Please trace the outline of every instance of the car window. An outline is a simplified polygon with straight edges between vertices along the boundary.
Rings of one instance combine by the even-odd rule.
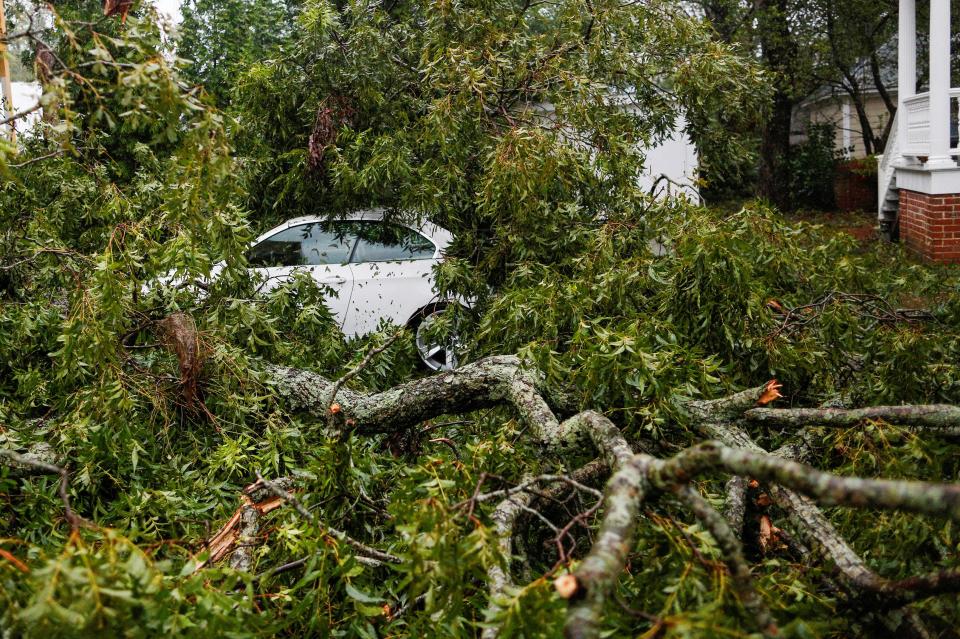
[[[348,262],[354,238],[349,228],[337,223],[311,223],[294,226],[279,232],[257,244],[249,250],[247,255],[249,266],[256,267],[298,266],[305,265],[343,264]]]
[[[361,222],[356,225],[357,242],[351,259],[351,263],[432,259],[437,248],[429,239],[411,229],[393,224],[373,222]]]

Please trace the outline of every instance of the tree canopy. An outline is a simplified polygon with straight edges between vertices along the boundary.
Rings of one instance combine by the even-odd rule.
[[[179,36],[176,42],[179,55],[189,61],[182,68],[183,79],[202,85],[221,108],[229,103],[236,77],[245,74],[247,65],[260,62],[287,41],[293,28],[300,2],[272,0],[253,2],[241,0],[190,0],[181,6],[182,20],[178,27]]]

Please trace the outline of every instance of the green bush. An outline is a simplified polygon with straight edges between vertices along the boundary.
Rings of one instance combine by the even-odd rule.
[[[822,210],[831,210],[835,207],[834,186],[837,161],[843,151],[835,149],[835,138],[836,130],[834,125],[828,123],[812,124],[807,125],[807,136],[805,141],[792,147],[789,159],[790,190],[791,198],[796,207],[811,208]]]

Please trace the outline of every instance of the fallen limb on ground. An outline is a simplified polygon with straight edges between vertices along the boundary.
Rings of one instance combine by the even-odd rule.
[[[788,459],[799,453],[794,446],[769,454],[754,443],[743,426],[748,421],[799,426],[820,424],[854,425],[865,419],[890,419],[948,434],[945,423],[958,413],[951,407],[878,407],[856,411],[763,408],[780,396],[776,381],[717,400],[692,402],[686,407],[708,440],[665,460],[635,451],[609,419],[593,411],[585,411],[560,422],[536,371],[523,367],[515,356],[490,357],[455,370],[404,384],[370,396],[345,389],[338,391],[339,408],[358,433],[375,434],[405,429],[445,413],[460,413],[500,404],[512,406],[536,441],[557,453],[586,440],[595,447],[612,475],[606,486],[602,522],[593,546],[573,573],[557,582],[562,594],[570,601],[565,633],[570,637],[596,637],[602,629],[603,607],[625,565],[640,517],[641,505],[667,493],[678,493],[704,527],[715,537],[736,585],[736,591],[758,630],[769,636],[777,634],[776,624],[764,601],[754,592],[738,539],[742,506],[732,502],[734,527],[688,487],[690,482],[705,472],[722,472],[735,477],[751,477],[770,482],[773,500],[788,512],[795,527],[813,546],[818,559],[836,564],[849,599],[861,598],[865,592],[898,605],[919,597],[960,590],[960,580],[954,570],[895,581],[876,576],[840,536],[815,504],[902,510],[943,516],[960,522],[960,485],[844,478],[821,472]],[[275,367],[270,369],[279,390],[293,407],[319,417],[328,414],[325,402],[335,385],[324,377],[304,371]],[[519,512],[529,508],[529,499],[520,494],[506,499],[495,511],[496,530],[509,540]],[[891,631],[924,631],[912,613],[881,607],[875,614]],[[514,582],[498,565],[489,574],[491,609],[496,611],[496,601]],[[736,501],[741,489],[735,481],[731,494]]]
[[[208,540],[206,545],[210,555],[207,560],[198,564],[197,569],[220,561],[229,554],[230,558],[229,563],[232,568],[244,570],[249,569],[252,560],[250,547],[255,542],[259,529],[260,517],[283,505],[284,499],[266,489],[261,481],[259,481],[246,487],[241,498],[241,504],[227,522]],[[292,483],[284,479],[283,485],[288,486]]]
[[[270,366],[274,387],[291,408],[311,415],[328,427],[349,428],[359,435],[402,432],[435,417],[500,405],[512,408],[526,427],[525,434],[560,462],[570,450],[590,446],[600,454],[586,475],[594,478],[609,473],[602,501],[600,525],[590,549],[570,573],[557,581],[558,592],[569,601],[565,630],[568,637],[597,637],[604,629],[604,610],[632,552],[644,509],[667,494],[678,501],[716,541],[738,597],[755,629],[770,637],[778,633],[775,620],[763,598],[756,591],[741,546],[744,488],[755,480],[763,482],[770,500],[789,514],[790,534],[785,523],[769,521],[768,539],[776,528],[800,545],[810,559],[837,568],[835,590],[864,617],[873,617],[899,636],[926,634],[920,621],[907,605],[921,598],[960,591],[960,570],[942,569],[912,577],[889,579],[874,572],[843,538],[820,509],[819,505],[896,510],[939,516],[960,522],[960,484],[840,477],[800,463],[806,452],[802,440],[770,453],[756,445],[746,426],[788,425],[800,431],[819,424],[854,427],[864,420],[886,419],[920,429],[933,438],[951,434],[956,407],[895,406],[843,411],[832,409],[771,409],[764,406],[780,396],[775,382],[710,401],[690,401],[685,408],[704,439],[667,458],[635,449],[610,419],[595,411],[584,411],[561,420],[553,410],[561,402],[549,392],[537,371],[523,366],[516,356],[497,356],[374,394],[363,394],[309,371]],[[287,502],[320,532],[352,547],[358,561],[377,568],[404,562],[402,557],[371,547],[322,522],[289,493],[289,479],[261,480],[245,489],[240,507],[208,543],[211,564],[228,556],[231,567],[250,571],[263,515]],[[509,555],[522,515],[537,515],[536,498],[543,495],[544,482],[579,490],[577,480],[572,476],[528,478],[518,487],[474,496],[471,505],[495,497],[502,498],[492,515],[503,555]],[[741,479],[729,483],[726,519],[691,486],[694,480],[719,474]],[[515,585],[509,565],[494,565],[488,570],[489,620],[496,620],[500,602]],[[52,461],[0,450],[0,460],[21,471],[68,474]],[[329,399],[336,394],[338,419],[332,420]],[[284,570],[305,564],[303,558],[280,567]],[[495,626],[484,631],[488,637],[498,634]]]

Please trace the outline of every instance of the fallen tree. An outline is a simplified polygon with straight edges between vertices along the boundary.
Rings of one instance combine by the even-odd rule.
[[[483,359],[462,369],[402,385],[374,395],[347,394],[339,407],[357,433],[372,434],[406,429],[434,416],[508,403],[529,427],[531,436],[542,446],[560,452],[588,440],[601,455],[612,477],[607,481],[599,536],[571,577],[557,579],[562,597],[572,600],[565,630],[569,637],[599,636],[603,606],[624,566],[642,504],[664,493],[677,493],[719,544],[743,605],[751,614],[756,629],[770,636],[777,635],[775,619],[753,590],[738,536],[727,521],[689,484],[713,469],[770,483],[775,499],[790,514],[796,533],[817,548],[822,560],[832,562],[841,571],[851,596],[870,596],[878,607],[960,590],[960,571],[953,569],[900,580],[885,579],[872,572],[836,532],[814,504],[901,510],[942,516],[960,523],[960,484],[874,480],[833,476],[788,459],[790,450],[771,455],[760,449],[743,429],[747,421],[803,427],[822,424],[852,426],[869,419],[929,428],[932,435],[942,434],[955,424],[956,406],[890,406],[856,410],[761,408],[780,396],[775,382],[718,400],[691,403],[688,408],[703,433],[716,439],[697,444],[665,461],[634,450],[612,422],[600,414],[587,410],[560,422],[539,390],[537,372],[525,369],[514,356]],[[304,371],[272,368],[278,389],[294,408],[319,416],[329,411],[332,382]],[[510,494],[493,514],[508,549],[514,519],[535,493],[527,485],[522,497]],[[490,599],[494,602],[511,581],[496,565],[490,571]],[[900,625],[896,619],[889,630],[895,631]]]
[[[474,494],[468,501],[471,509],[480,503],[501,499],[490,516],[508,564],[492,563],[487,571],[489,618],[495,619],[499,602],[515,583],[509,565],[518,520],[523,512],[537,514],[536,501],[545,497],[544,486],[560,493],[588,489],[581,481],[607,478],[601,504],[590,512],[601,512],[598,534],[582,559],[575,561],[555,580],[558,594],[569,601],[565,630],[568,637],[596,637],[603,631],[603,614],[631,551],[636,528],[643,525],[643,506],[675,497],[715,540],[739,600],[755,630],[772,637],[778,634],[776,617],[754,588],[750,565],[743,554],[742,514],[725,517],[696,489],[699,478],[719,474],[762,482],[788,517],[781,524],[810,546],[803,551],[838,570],[838,583],[852,609],[878,615],[891,631],[923,631],[919,620],[903,607],[915,600],[960,591],[960,569],[944,569],[900,579],[885,578],[873,572],[839,534],[817,506],[837,506],[902,511],[938,516],[960,523],[960,484],[844,477],[825,473],[790,459],[804,456],[799,446],[786,446],[772,454],[762,451],[746,430],[751,424],[808,427],[821,425],[854,427],[870,419],[904,423],[933,438],[948,433],[956,406],[892,406],[863,409],[780,409],[766,407],[781,395],[775,382],[715,400],[690,402],[686,408],[705,440],[664,459],[649,453],[655,442],[629,442],[609,419],[594,411],[582,411],[561,420],[551,407],[539,373],[513,356],[484,358],[461,369],[409,382],[379,393],[367,394],[340,387],[337,381],[303,370],[270,366],[271,381],[293,410],[305,412],[323,424],[332,413],[340,416],[335,426],[365,437],[413,429],[428,420],[447,414],[468,412],[500,405],[509,406],[527,427],[528,436],[550,457],[562,460],[566,452],[589,444],[601,458],[576,472],[529,477],[511,489]],[[297,483],[294,478],[262,479],[244,490],[243,505],[208,543],[210,564],[228,557],[231,568],[249,572],[261,518],[286,502],[327,536],[345,544],[361,563],[377,568],[404,563],[403,557],[374,548],[317,519],[287,490]],[[76,527],[81,520],[71,512],[65,489],[68,474],[51,459],[2,450],[2,457],[18,468],[62,475],[61,493],[69,522]],[[280,565],[267,572],[271,576],[301,567],[305,561]],[[738,497],[735,483],[725,505],[735,508]],[[485,634],[497,636],[497,627],[490,627]]]
[[[651,202],[635,182],[644,160],[633,142],[669,134],[674,115],[698,106],[744,110],[760,79],[671,3],[566,3],[450,10],[448,4],[310,8],[295,44],[307,67],[284,60],[253,67],[240,88],[244,143],[233,149],[220,114],[206,107],[201,90],[180,82],[158,29],[134,10],[125,24],[81,13],[50,31],[20,34],[53,50],[46,103],[63,124],[29,137],[0,192],[0,628],[12,636],[478,636],[629,635],[719,637],[753,632],[789,636],[954,636],[957,558],[955,412],[960,400],[960,309],[951,272],[911,264],[890,247],[872,249],[750,203],[737,212],[706,210],[681,201]],[[359,340],[344,340],[315,282],[300,276],[263,295],[244,261],[250,236],[279,216],[373,204],[421,210],[458,237],[436,277],[442,290],[477,302],[462,320],[465,368],[429,378],[415,372],[410,336],[390,326]],[[543,98],[555,104],[556,127],[522,117],[514,106]],[[635,115],[606,100],[613,85],[632,91]],[[597,133],[572,146],[568,132],[585,125]],[[674,95],[646,82],[669,75]],[[225,266],[216,280],[204,279],[217,262]]]

